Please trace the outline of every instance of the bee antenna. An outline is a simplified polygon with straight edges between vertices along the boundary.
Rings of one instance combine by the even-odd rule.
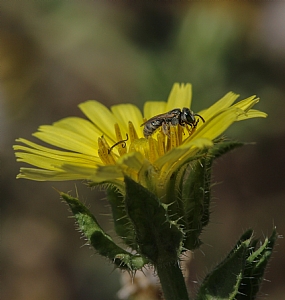
[[[205,122],[204,118],[200,115],[195,113],[194,116],[198,116],[203,122],[204,124]]]

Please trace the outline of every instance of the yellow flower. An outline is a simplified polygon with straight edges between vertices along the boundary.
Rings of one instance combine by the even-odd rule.
[[[168,98],[168,102],[154,101],[146,102],[144,106],[144,118],[138,108],[132,104],[123,104],[112,106],[110,110],[97,101],[86,101],[78,106],[89,120],[77,117],[68,117],[52,124],[40,126],[37,132],[32,135],[55,148],[45,147],[22,138],[16,140],[21,145],[14,145],[17,161],[24,162],[36,168],[21,168],[17,178],[23,178],[40,181],[54,181],[84,179],[97,183],[110,182],[121,182],[125,174],[145,186],[152,186],[163,191],[171,175],[180,167],[195,157],[201,149],[213,146],[213,140],[222,134],[233,122],[256,117],[266,117],[266,114],[257,110],[251,109],[259,100],[254,95],[233,105],[238,96],[231,91],[210,107],[198,112],[206,122],[199,121],[196,128],[178,126],[170,126],[168,135],[164,134],[161,129],[157,129],[149,138],[144,137],[142,124],[148,119],[176,108],[191,107],[192,90],[190,84],[181,84],[175,83]]]

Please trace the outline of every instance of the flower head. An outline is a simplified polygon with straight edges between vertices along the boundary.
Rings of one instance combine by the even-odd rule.
[[[17,178],[23,178],[40,181],[54,181],[84,179],[97,183],[110,182],[119,182],[126,175],[145,186],[156,186],[164,190],[171,175],[182,166],[195,157],[203,149],[212,146],[215,139],[220,136],[233,122],[256,117],[266,117],[265,113],[251,108],[260,100],[252,96],[234,104],[239,95],[230,92],[210,107],[198,113],[205,122],[199,121],[193,127],[186,124],[170,125],[168,121],[163,122],[168,131],[162,130],[164,126],[157,126],[147,139],[143,134],[143,123],[160,114],[164,114],[176,108],[191,108],[192,89],[190,84],[181,84],[175,83],[166,102],[160,101],[147,101],[144,106],[144,117],[139,109],[133,104],[121,104],[112,106],[110,110],[99,102],[90,100],[79,105],[79,107],[89,120],[77,117],[68,117],[52,124],[40,126],[37,132],[32,135],[39,139],[53,146],[53,148],[43,146],[21,138],[16,140],[19,144],[14,146],[17,160],[33,166],[33,168],[22,167]]]

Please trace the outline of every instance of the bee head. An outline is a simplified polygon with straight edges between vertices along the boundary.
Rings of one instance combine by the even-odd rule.
[[[204,123],[205,121],[202,116],[198,115],[200,114],[195,114],[194,112],[189,109],[184,107],[181,112],[181,121],[186,123],[187,124],[196,126],[198,122],[197,120],[196,122],[195,116],[198,116]]]
[[[190,125],[195,123],[195,117],[193,112],[189,109],[184,107],[182,110],[181,115],[181,121],[186,123]]]

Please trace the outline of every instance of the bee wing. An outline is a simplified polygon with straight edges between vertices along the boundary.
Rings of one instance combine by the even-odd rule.
[[[140,127],[144,126],[149,120],[152,120],[150,119],[146,121],[140,125]]]
[[[167,115],[165,112],[164,114],[160,114],[153,117],[149,119],[140,125],[141,126],[142,126],[149,122],[159,119],[163,118]]]
[[[173,113],[173,109],[172,111],[166,113],[160,114],[157,115],[149,119],[140,125],[141,126],[145,125],[147,123],[155,120],[160,119],[172,118],[176,116],[176,115],[177,114]]]

